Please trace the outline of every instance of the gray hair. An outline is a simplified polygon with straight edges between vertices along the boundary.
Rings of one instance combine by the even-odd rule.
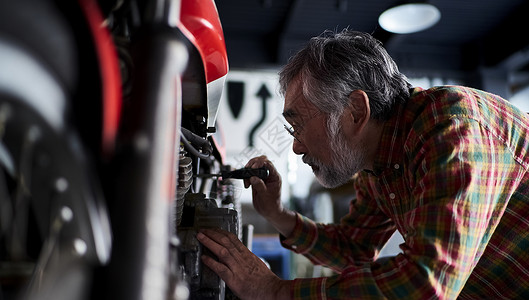
[[[370,98],[371,119],[388,120],[393,107],[397,103],[407,101],[411,85],[405,75],[400,72],[396,64],[383,47],[381,43],[369,34],[346,29],[339,33],[328,31],[317,37],[312,38],[305,47],[292,57],[279,73],[280,92],[284,95],[290,82],[299,75],[304,97],[322,111],[329,114],[328,125],[335,125],[330,127],[331,134],[335,134],[339,130],[337,127],[338,119],[344,109],[348,104],[348,96],[355,90],[363,90]]]

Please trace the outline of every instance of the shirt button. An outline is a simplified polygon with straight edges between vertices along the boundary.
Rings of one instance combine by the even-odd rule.
[[[394,167],[395,169],[399,169],[400,167],[400,165],[399,164],[395,164]]]
[[[395,199],[396,195],[394,193],[390,193],[389,195],[390,199]]]

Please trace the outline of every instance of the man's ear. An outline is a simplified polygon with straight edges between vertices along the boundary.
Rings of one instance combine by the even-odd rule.
[[[367,124],[370,118],[370,112],[369,99],[367,95],[364,91],[360,90],[356,90],[351,92],[349,96],[349,104],[347,108],[348,115],[353,123],[352,126],[359,127],[356,129],[363,129]]]

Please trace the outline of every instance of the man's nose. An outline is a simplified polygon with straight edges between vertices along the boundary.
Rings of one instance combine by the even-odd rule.
[[[293,152],[298,155],[302,155],[306,153],[307,149],[306,146],[297,139],[294,139],[292,149],[293,147]]]

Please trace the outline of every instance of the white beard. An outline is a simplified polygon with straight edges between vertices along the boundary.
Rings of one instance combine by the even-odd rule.
[[[343,137],[341,130],[338,135],[333,136],[329,136],[330,142],[330,147],[332,163],[331,165],[326,165],[314,158],[306,155],[303,158],[304,163],[309,164],[313,169],[313,171],[318,181],[326,188],[332,188],[340,186],[346,183],[351,179],[353,175],[360,171],[365,162],[365,153],[357,146],[351,149]]]

